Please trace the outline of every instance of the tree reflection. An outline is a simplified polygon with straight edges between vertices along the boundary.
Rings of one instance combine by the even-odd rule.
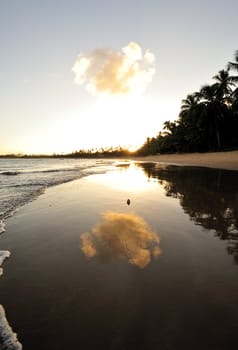
[[[152,255],[155,259],[160,255],[159,238],[157,234],[151,230],[145,221],[137,215],[133,214],[110,212],[103,213],[103,221],[92,228],[92,232],[88,233],[88,232],[81,234],[82,251],[88,258],[97,257],[102,262],[110,262],[116,260],[126,260],[131,264],[135,265],[140,268],[143,268],[150,263]]]
[[[150,178],[156,178],[164,187],[167,196],[178,198],[183,209],[195,223],[203,227],[208,230],[214,230],[216,236],[223,240],[228,240],[227,249],[228,253],[233,255],[236,263],[238,264],[238,173],[234,171],[229,171],[213,169],[208,169],[196,167],[163,166],[153,163],[138,163],[137,165],[143,168],[146,175]]]

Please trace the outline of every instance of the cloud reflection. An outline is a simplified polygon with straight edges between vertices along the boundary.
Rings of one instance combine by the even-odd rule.
[[[82,252],[89,258],[96,257],[103,262],[108,262],[120,259],[125,259],[131,264],[135,265],[140,268],[143,268],[150,263],[152,255],[155,259],[160,255],[161,251],[159,247],[159,238],[156,233],[151,230],[146,222],[140,217],[134,214],[110,212],[103,213],[103,221],[92,228],[92,232],[88,233],[88,232],[81,234]]]

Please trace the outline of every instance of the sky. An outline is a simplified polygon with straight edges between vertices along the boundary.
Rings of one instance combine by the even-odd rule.
[[[142,145],[146,138],[155,136],[162,130],[164,121],[177,119],[182,99],[211,81],[212,77],[220,70],[226,67],[227,62],[233,60],[235,51],[238,50],[237,0],[183,0],[179,1],[145,0],[0,0],[0,154],[11,153],[44,154],[76,152],[76,150],[116,146],[128,147],[132,150]]]

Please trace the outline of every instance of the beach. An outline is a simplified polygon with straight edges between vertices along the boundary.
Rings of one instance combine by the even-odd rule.
[[[2,250],[11,252],[11,256],[3,264],[3,274],[0,280],[0,303],[4,308],[8,324],[17,335],[17,341],[11,349],[20,349],[19,342],[25,350],[47,349],[52,350],[83,349],[151,349],[158,348],[224,350],[234,347],[237,337],[238,311],[237,248],[238,236],[237,213],[237,172],[199,167],[163,165],[169,161],[177,164],[181,155],[140,158],[138,163],[130,160],[111,162],[101,170],[84,171],[84,177],[48,188],[30,202],[22,206],[10,217],[6,219],[6,232],[1,236],[0,245]],[[220,169],[228,166],[220,160]],[[150,163],[157,160],[163,164]]]
[[[188,166],[195,166],[215,168],[231,170],[238,170],[238,151],[231,151],[227,152],[220,152],[198,153],[171,154],[165,154],[134,158],[137,160],[166,163],[167,164],[174,164]]]
[[[108,1],[58,0],[46,1],[0,1],[1,66],[0,71],[1,102],[0,108],[0,350],[235,350],[238,342],[238,32],[238,1]]]

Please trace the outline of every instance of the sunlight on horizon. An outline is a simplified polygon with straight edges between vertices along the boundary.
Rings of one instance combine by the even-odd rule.
[[[170,111],[177,111],[179,107],[174,101],[160,101],[148,96],[141,96],[131,95],[127,96],[102,96],[95,99],[93,104],[86,109],[82,110],[80,108],[67,114],[63,111],[58,117],[58,123],[52,121],[45,130],[44,124],[40,125],[34,133],[31,132],[26,128],[22,134],[22,138],[18,139],[13,131],[12,138],[3,142],[0,153],[45,154],[61,153],[65,154],[80,150],[96,149],[121,146],[129,149],[129,151],[134,151],[143,145],[147,137],[156,137],[159,132],[162,131],[164,121],[169,119]],[[170,107],[168,110],[168,103]]]
[[[159,132],[163,130],[163,122],[168,119],[170,110],[178,111],[178,106],[172,101],[159,101],[148,96],[137,95],[121,96],[98,96],[87,109],[81,110],[80,108],[67,114],[64,112],[58,116],[58,124],[52,122],[45,131],[43,123],[33,135],[25,128],[23,137],[20,140],[13,137],[9,145],[6,143],[5,149],[0,149],[0,153],[9,152],[15,153],[38,154],[69,153],[82,149],[86,150],[91,149],[122,146],[127,148],[131,151],[134,151],[143,145],[147,137],[156,137]],[[168,111],[168,103],[171,107]]]
[[[147,137],[155,137],[163,128],[163,123],[167,117],[166,104],[161,103],[148,97],[142,96],[131,96],[102,96],[96,99],[93,105],[83,112],[77,112],[66,119],[62,124],[57,127],[56,132],[57,137],[55,147],[63,152],[70,152],[81,149],[88,149],[106,147],[115,147],[119,146],[128,148],[130,151],[134,151],[143,145]]]

